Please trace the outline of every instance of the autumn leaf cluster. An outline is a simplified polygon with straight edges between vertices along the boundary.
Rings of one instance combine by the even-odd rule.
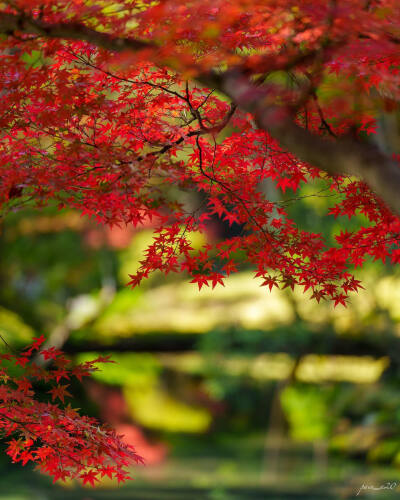
[[[142,458],[111,429],[101,424],[95,419],[80,415],[70,404],[64,405],[66,397],[71,396],[67,389],[72,378],[81,380],[97,369],[96,364],[111,361],[105,357],[100,357],[92,361],[74,365],[59,350],[52,347],[39,350],[45,340],[43,336],[35,339],[33,343],[21,353],[0,355],[1,364],[0,369],[0,428],[8,444],[6,452],[13,461],[24,465],[30,462],[34,463],[40,471],[49,475],[55,480],[78,479],[93,486],[103,477],[125,481],[130,478],[127,466],[142,462]],[[38,393],[44,386],[50,387],[47,391],[50,401],[44,401]],[[44,368],[43,361],[51,364]]]

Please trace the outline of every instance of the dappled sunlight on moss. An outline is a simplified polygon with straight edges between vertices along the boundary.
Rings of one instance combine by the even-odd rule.
[[[389,358],[383,358],[375,359],[369,356],[304,355],[300,361],[295,372],[295,378],[300,381],[316,383],[322,383],[328,381],[345,381],[360,384],[366,384],[373,383],[380,379],[383,372],[389,365]],[[250,377],[256,380],[264,381],[271,380],[285,380],[290,376],[295,365],[295,359],[286,353],[264,353],[252,357],[236,355],[230,355],[220,356],[214,361],[221,373],[234,377]],[[167,354],[160,356],[160,361],[164,366],[190,374],[204,374],[213,362],[197,352],[177,355]]]
[[[126,302],[116,298],[120,306],[113,315],[113,304],[105,312],[97,321],[94,328],[100,334],[127,336],[137,332],[155,331],[180,332],[187,333],[191,332],[200,333],[210,330],[221,324],[230,325],[240,325],[245,328],[251,328],[259,326],[270,327],[279,324],[287,324],[294,320],[294,315],[286,297],[278,291],[274,291],[270,294],[265,292],[252,277],[250,273],[242,273],[226,279],[226,287],[219,287],[214,290],[204,288],[199,292],[193,284],[182,282],[159,286],[143,291],[141,297],[134,297],[133,302],[129,303],[128,295],[124,294]],[[153,304],[157,304],[156,312]]]
[[[115,363],[109,364],[102,370],[95,371],[92,376],[97,381],[114,386],[122,386],[129,413],[133,420],[147,428],[176,432],[185,432],[194,433],[206,431],[211,423],[211,416],[208,410],[199,406],[186,403],[169,394],[167,388],[161,385],[161,378],[163,365],[156,357],[150,354],[140,354],[130,353],[128,354],[115,354],[111,357]],[[94,358],[95,353],[86,353],[77,357],[81,363]]]
[[[332,392],[329,388],[306,386],[301,385],[286,387],[282,393],[281,398],[282,405],[289,423],[291,436],[296,440],[303,441],[311,441],[325,439],[329,437],[334,421],[334,417],[330,411],[330,400],[332,400]]]
[[[112,385],[121,385],[137,383],[138,384],[148,384],[156,380],[161,371],[162,367],[159,361],[154,355],[143,353],[132,353],[120,354],[114,353],[111,359],[115,362],[106,365],[104,368],[93,372],[92,377],[97,381]],[[98,354],[89,352],[77,356],[78,362],[85,362],[95,358]]]
[[[328,380],[345,381],[356,383],[373,383],[380,379],[383,372],[389,365],[389,358],[385,358],[375,359],[371,357],[349,356],[329,356],[307,355],[301,361],[296,371],[296,378],[303,381],[309,382],[320,383]]]
[[[165,392],[157,383],[145,383],[125,386],[124,392],[132,417],[136,421],[147,428],[163,430],[171,432],[178,432],[197,433],[207,431],[211,422],[211,415],[206,409],[184,403]]]
[[[400,294],[399,277],[395,275],[387,276],[383,278],[376,283],[376,293],[378,305],[383,309],[387,309],[389,313],[391,318],[395,321],[400,321],[400,310],[399,306],[400,302]]]
[[[366,289],[352,295],[350,307],[335,307],[327,302],[316,303],[298,289],[286,293],[275,289],[270,292],[259,286],[260,281],[252,277],[252,272],[243,272],[227,278],[225,287],[220,286],[213,289],[204,286],[200,292],[195,285],[182,281],[177,281],[135,290],[124,289],[118,292],[113,301],[98,318],[94,325],[93,332],[106,338],[129,336],[136,333],[157,332],[203,333],[221,326],[235,326],[239,328],[269,330],[280,325],[292,324],[297,316],[312,326],[320,327],[330,323],[338,333],[359,334],[366,326],[381,330],[387,328],[387,320],[396,321],[397,315],[396,308],[400,277],[396,276],[386,278],[370,273],[359,276],[365,284]]]

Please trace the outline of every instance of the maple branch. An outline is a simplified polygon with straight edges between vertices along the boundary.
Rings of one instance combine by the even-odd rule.
[[[229,71],[221,74],[211,73],[197,75],[195,79],[206,85],[224,92],[237,105],[242,109],[253,114],[259,127],[269,132],[284,147],[300,159],[332,175],[348,174],[360,178],[379,196],[384,200],[394,213],[400,215],[400,168],[396,162],[371,144],[358,142],[349,138],[339,138],[335,140],[328,140],[300,127],[284,109],[268,102],[265,89],[256,86],[248,77],[237,71]],[[62,23],[52,24],[20,14],[14,14],[2,12],[0,16],[0,33],[11,34],[19,32],[53,38],[83,40],[101,48],[115,52],[126,51],[136,52],[145,49],[159,49],[154,43],[128,38],[120,38],[94,30],[80,23]],[[172,69],[178,69],[168,62]]]
[[[15,14],[2,12],[0,14],[0,33],[12,35],[16,32],[28,34],[33,34],[50,38],[76,40],[88,42],[96,46],[115,52],[128,51],[132,51],[136,52],[145,49],[154,49],[158,48],[153,43],[130,38],[120,38],[92,29],[81,23],[48,23],[39,19],[35,19],[22,13]]]
[[[396,214],[400,215],[400,169],[398,163],[390,157],[384,154],[374,145],[353,140],[347,137],[342,137],[335,140],[328,140],[305,129],[296,124],[290,114],[282,108],[268,102],[266,90],[255,86],[248,78],[237,72],[228,72],[220,76],[221,81],[220,85],[222,90],[242,109],[253,114],[259,127],[269,132],[284,147],[300,159],[332,175],[338,175],[345,174],[355,176],[364,181],[377,195],[381,197]]]

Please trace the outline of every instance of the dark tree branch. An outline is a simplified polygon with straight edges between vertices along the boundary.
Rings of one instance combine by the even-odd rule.
[[[132,51],[136,52],[145,49],[153,49],[157,48],[154,44],[147,42],[129,38],[118,38],[106,33],[99,32],[80,23],[61,23],[53,24],[47,23],[39,19],[34,19],[23,14],[15,14],[0,12],[0,33],[12,35],[16,32],[41,36],[51,38],[77,40],[85,41],[96,46],[115,52],[128,51]]]
[[[304,339],[298,339],[294,341],[291,333],[277,337],[276,331],[265,332],[259,343],[250,347],[238,339],[230,338],[229,351],[239,353],[276,353],[285,352],[294,356],[309,354],[323,354],[349,356],[389,357],[392,364],[398,366],[400,362],[399,352],[400,342],[395,336],[387,335],[380,337],[371,332],[365,336],[356,338],[336,335],[332,332],[326,332],[322,335],[320,331],[312,333]],[[204,340],[203,336],[195,333],[178,334],[172,332],[168,333],[155,333],[137,334],[130,338],[120,339],[110,344],[106,344],[96,341],[77,344],[69,340],[64,344],[63,351],[69,354],[74,354],[84,352],[140,352],[163,353],[182,353],[201,349],[201,345]]]
[[[398,163],[390,157],[384,154],[374,145],[356,141],[346,137],[330,140],[312,133],[296,124],[288,113],[282,108],[272,105],[268,101],[266,90],[255,86],[244,76],[236,72],[222,74],[222,89],[240,108],[253,114],[260,128],[269,132],[284,147],[300,159],[332,175],[346,174],[358,177],[369,185],[372,191],[382,198],[396,214],[400,216],[400,169]]]

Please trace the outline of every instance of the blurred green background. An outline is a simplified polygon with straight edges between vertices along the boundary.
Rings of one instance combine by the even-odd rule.
[[[50,208],[34,210],[28,206],[10,212],[3,220],[0,237],[0,333],[13,348],[22,348],[36,334],[45,333],[49,343],[65,350],[78,361],[89,359],[100,353],[110,353],[117,363],[107,365],[82,385],[73,386],[74,406],[111,424],[145,457],[148,465],[132,470],[135,480],[124,486],[106,483],[94,491],[72,483],[63,487],[30,469],[10,464],[5,454],[0,454],[0,500],[57,499],[230,499],[355,498],[362,484],[385,488],[368,494],[394,499],[399,493],[386,487],[400,485],[400,272],[394,268],[370,262],[358,274],[366,289],[353,296],[347,309],[313,301],[299,290],[267,292],[246,268],[228,279],[225,287],[199,290],[181,275],[167,277],[156,274],[135,291],[125,287],[151,237],[151,227],[136,232],[129,227],[106,229],[74,212]],[[328,240],[339,228],[339,221],[319,217],[331,201],[311,196],[298,203],[292,213],[303,227],[324,233]],[[199,248],[205,242],[200,235],[193,235],[193,244]],[[227,228],[213,228],[213,233],[223,235]],[[303,187],[304,196],[319,189]]]

